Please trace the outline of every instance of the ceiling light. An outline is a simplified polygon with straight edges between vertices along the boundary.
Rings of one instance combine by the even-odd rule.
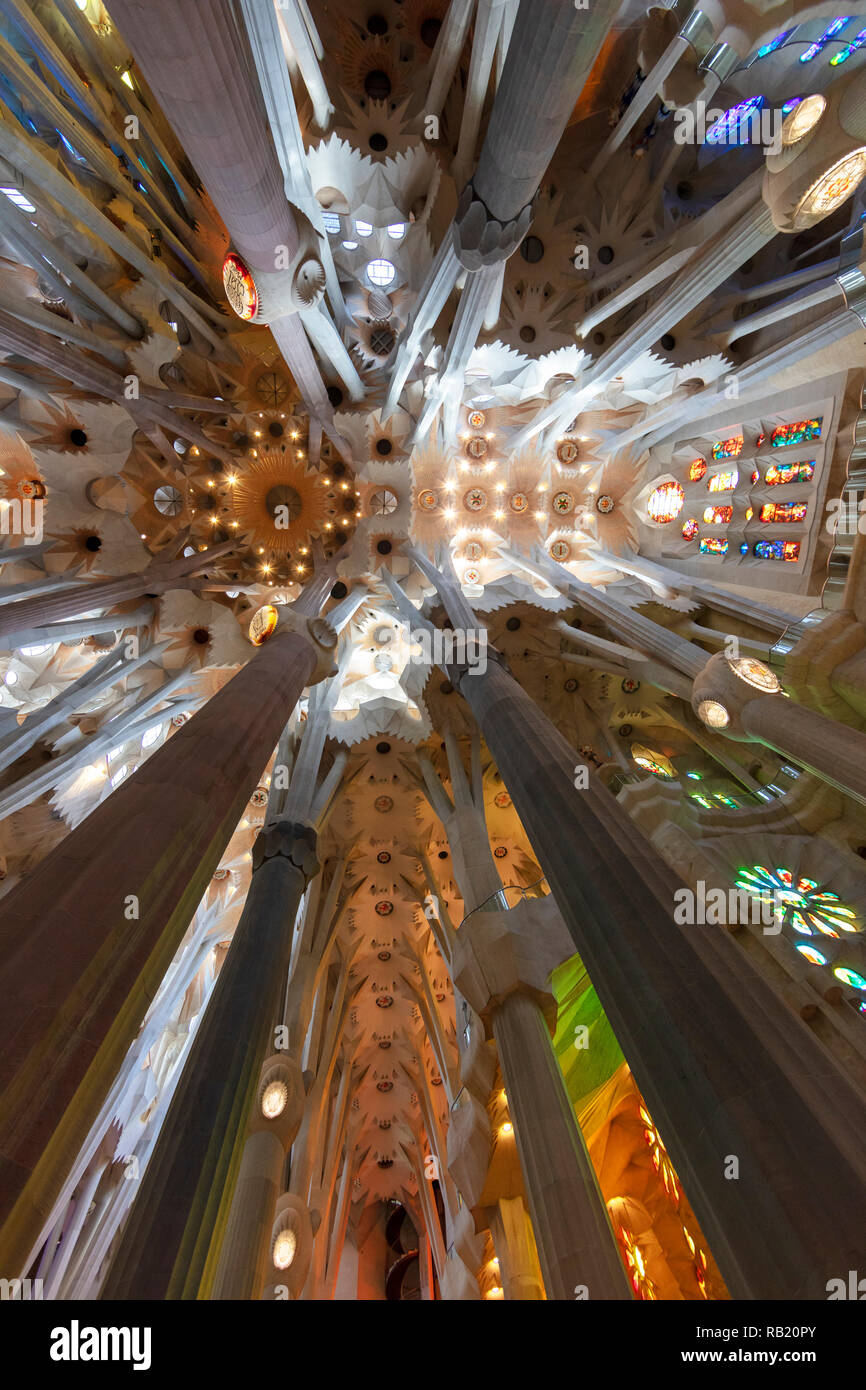
[[[827,107],[824,95],[814,94],[803,99],[787,117],[782,125],[781,138],[783,147],[790,147],[805,137],[818,123]]]

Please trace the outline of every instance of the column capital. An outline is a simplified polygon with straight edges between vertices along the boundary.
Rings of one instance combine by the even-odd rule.
[[[267,860],[279,857],[287,859],[303,875],[305,886],[319,873],[320,867],[316,852],[317,842],[316,832],[311,826],[288,820],[278,820],[263,827],[252,847],[253,873]]]
[[[537,195],[519,211],[518,215],[505,223],[496,218],[470,181],[465,187],[458,203],[453,229],[454,246],[458,259],[467,270],[475,272],[486,266],[491,266],[510,257],[524,239],[531,224]]]
[[[514,993],[525,993],[540,1007],[550,1025],[556,1021],[556,1003],[549,985],[550,974],[572,951],[571,940],[553,900],[549,898],[523,899],[515,907],[505,911],[477,909],[465,919],[457,934],[453,963],[454,985],[467,999],[483,1021],[489,1037],[493,1037],[492,1016],[504,1000]]]

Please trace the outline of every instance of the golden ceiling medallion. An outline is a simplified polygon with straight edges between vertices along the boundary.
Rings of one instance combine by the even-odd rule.
[[[337,495],[333,487],[325,484],[320,475],[288,452],[266,450],[245,461],[244,471],[238,475],[229,499],[235,530],[248,536],[249,544],[271,558],[291,556],[309,544],[310,538],[325,534],[334,526],[337,515]]]

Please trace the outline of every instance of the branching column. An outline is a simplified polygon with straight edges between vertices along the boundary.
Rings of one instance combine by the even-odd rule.
[[[585,789],[575,787],[575,752],[496,658],[481,670],[450,673],[474,712],[602,1004],[667,1145],[733,1297],[823,1298],[828,1278],[864,1262],[866,1107],[847,1079],[764,981],[753,974],[725,934],[706,926],[678,927],[672,918],[679,880],[659,861],[634,823],[595,777]],[[426,572],[436,583],[455,628],[479,627],[452,571],[442,575],[426,561]],[[808,1160],[789,1165],[792,1135]],[[825,1176],[819,1192],[811,1175],[817,1170]]]
[[[14,1275],[27,1267],[63,1186],[70,1159],[83,1145],[292,708],[316,671],[328,672],[332,658],[308,628],[305,609],[317,610],[330,576],[317,576],[294,608],[281,609],[281,627],[233,679],[58,846],[31,876],[7,895],[0,910],[0,988],[6,1001],[0,1026],[0,1165],[4,1225],[0,1238],[0,1267]],[[311,624],[319,637],[327,636],[327,624]]]

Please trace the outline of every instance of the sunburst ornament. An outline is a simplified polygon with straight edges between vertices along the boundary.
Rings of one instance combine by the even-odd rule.
[[[250,545],[275,556],[286,557],[332,528],[337,511],[337,494],[318,473],[299,465],[288,453],[265,451],[249,461],[231,491],[230,508],[238,530],[248,535]]]

